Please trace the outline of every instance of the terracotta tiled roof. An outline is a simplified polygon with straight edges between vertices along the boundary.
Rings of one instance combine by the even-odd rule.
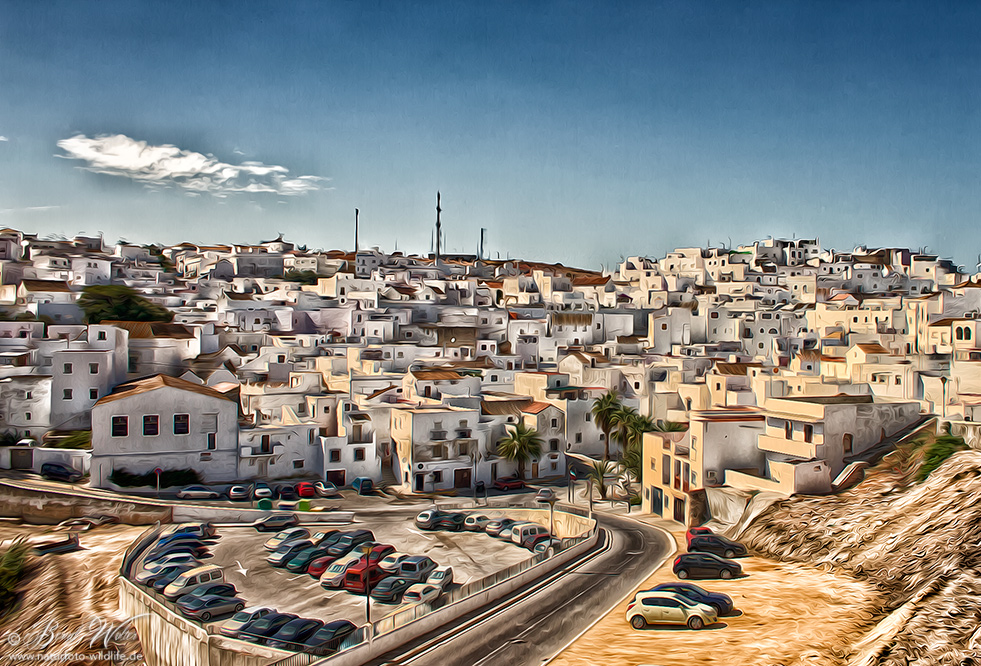
[[[96,404],[103,404],[131,396],[149,392],[161,388],[168,387],[193,392],[210,397],[233,401],[231,398],[212,388],[167,375],[156,375],[151,377],[134,381],[119,385],[112,393],[98,400]]]
[[[549,404],[551,403],[535,401],[526,406],[522,408],[521,412],[532,414],[538,414],[553,405]]]
[[[170,338],[181,339],[191,339],[195,337],[191,331],[183,325],[160,322],[139,322],[104,320],[101,324],[114,326],[129,331],[129,338],[134,339]]]
[[[71,290],[65,281],[40,280],[30,279],[24,279],[21,283],[25,289],[35,292],[71,292]]]

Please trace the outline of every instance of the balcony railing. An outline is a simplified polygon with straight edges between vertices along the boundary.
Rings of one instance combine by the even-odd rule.
[[[442,441],[447,439],[447,430],[434,430],[436,429],[430,431],[430,439],[434,441]]]

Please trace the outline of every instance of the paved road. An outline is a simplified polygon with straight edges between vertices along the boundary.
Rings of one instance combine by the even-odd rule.
[[[462,619],[453,628],[445,627],[370,662],[370,666],[379,666],[395,664],[418,666],[514,666],[522,664],[539,664],[546,661],[626,594],[647,578],[673,546],[664,533],[650,526],[614,516],[598,515],[604,539],[595,557],[580,565],[574,563],[560,575],[544,585],[534,584],[516,592],[495,605],[494,609],[478,611]]]

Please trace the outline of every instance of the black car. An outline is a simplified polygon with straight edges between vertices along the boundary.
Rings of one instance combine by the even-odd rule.
[[[348,553],[356,546],[362,543],[375,540],[373,534],[370,530],[355,530],[357,531],[347,532],[328,548],[328,553],[330,556],[339,557]]]
[[[325,656],[336,652],[345,639],[357,630],[357,626],[348,620],[335,620],[326,624],[303,642],[306,651],[318,655]]]
[[[178,565],[174,570],[154,580],[151,587],[156,591],[162,593],[164,589],[172,582],[177,579],[180,575],[195,567],[183,565]]]
[[[664,583],[656,586],[650,590],[644,591],[662,591],[675,593],[691,601],[709,606],[715,609],[717,615],[721,616],[731,614],[734,608],[733,600],[727,595],[707,591],[691,583]]]
[[[741,566],[735,561],[723,559],[712,553],[684,553],[676,558],[673,564],[673,571],[680,579],[693,578],[715,578],[730,579],[742,573]]]
[[[746,547],[737,542],[718,535],[698,535],[692,537],[688,546],[688,552],[702,552],[711,553],[729,559],[736,557],[745,557],[748,553]]]
[[[389,576],[378,583],[372,588],[370,596],[376,601],[388,603],[397,603],[408,588],[416,582],[407,578],[399,576]]]
[[[203,538],[197,535],[189,533],[175,533],[161,537],[156,543],[155,548],[158,547],[180,543],[186,543],[198,546],[207,546],[215,541],[218,537],[213,537]]]
[[[276,496],[281,500],[295,500],[298,498],[294,487],[289,485],[281,485],[276,488]]]
[[[145,560],[147,562],[159,559],[166,555],[180,553],[186,553],[191,555],[197,559],[201,559],[209,552],[207,546],[190,542],[185,542],[181,542],[164,544],[163,546],[156,546],[146,555]]]
[[[63,464],[54,462],[48,462],[41,465],[40,475],[44,478],[50,480],[72,483],[79,481],[84,477],[83,473],[73,468]]]
[[[279,613],[274,612],[259,618],[247,624],[239,630],[239,637],[249,641],[262,644],[266,638],[276,633],[284,626],[293,620],[297,618],[297,614]]]
[[[193,589],[193,591],[180,597],[178,601],[185,601],[194,598],[200,598],[206,596],[235,597],[237,593],[235,586],[229,583],[216,583],[201,585]]]
[[[457,531],[463,531],[464,525],[466,519],[466,515],[461,513],[446,513],[433,521],[432,525],[432,529],[436,530]]]
[[[167,565],[154,572],[153,574],[145,578],[141,583],[148,587],[154,587],[157,582],[164,578],[171,577],[169,582],[176,578],[179,574],[191,569],[194,565],[186,563],[176,563]]]
[[[298,525],[299,521],[296,515],[290,513],[274,514],[259,519],[251,524],[256,530],[261,532],[272,531],[280,531],[284,529]]]
[[[265,644],[270,647],[282,649],[290,649],[295,645],[301,643],[311,636],[323,626],[323,622],[319,620],[303,618],[298,618],[289,622],[273,635],[266,640]]]

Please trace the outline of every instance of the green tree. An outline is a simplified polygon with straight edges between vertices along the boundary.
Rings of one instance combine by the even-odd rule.
[[[609,421],[610,427],[620,444],[621,452],[626,453],[628,440],[635,420],[639,415],[634,408],[620,404],[619,408],[610,416]]]
[[[613,415],[622,407],[618,394],[614,389],[606,393],[594,402],[591,410],[597,425],[604,434],[604,459],[609,461],[610,455],[610,437],[612,428],[611,419]]]
[[[617,468],[615,464],[608,460],[604,459],[605,460],[593,461],[587,475],[587,479],[591,481],[594,488],[599,492],[601,499],[606,499],[608,491],[607,480],[610,477],[616,475]]]
[[[508,460],[517,464],[519,478],[524,479],[524,472],[525,464],[531,459],[541,455],[543,442],[536,430],[520,422],[508,430],[508,434],[500,439],[497,446],[498,454]]]
[[[303,270],[299,271],[291,269],[284,274],[283,278],[288,281],[292,282],[296,282],[302,285],[315,285],[321,276],[316,272],[308,270]]]
[[[135,290],[123,285],[94,285],[85,288],[78,302],[79,307],[85,312],[86,323],[97,324],[105,320],[148,322],[171,322],[174,314],[166,308],[155,304],[140,296]]]

